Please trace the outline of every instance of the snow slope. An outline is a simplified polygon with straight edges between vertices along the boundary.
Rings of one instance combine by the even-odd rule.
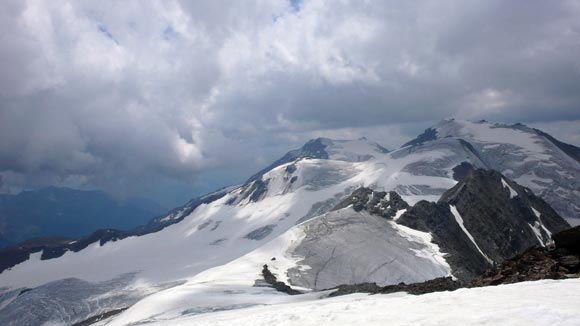
[[[428,233],[420,232],[370,214],[356,212],[349,207],[323,215],[298,225],[259,248],[231,262],[200,273],[184,284],[162,291],[145,298],[112,320],[109,326],[124,325],[146,321],[163,321],[200,313],[236,309],[258,305],[314,300],[326,295],[328,291],[310,293],[310,289],[330,288],[346,282],[358,283],[366,281],[375,281],[380,284],[410,283],[450,275],[450,269],[438,247],[432,243]],[[260,271],[265,263],[279,279],[308,294],[297,296],[289,296],[264,285]],[[318,233],[312,233],[311,228],[319,229],[321,224],[339,226],[333,231],[337,234],[322,236]],[[314,274],[320,281],[318,285],[312,282]],[[301,247],[311,249],[302,255]],[[328,257],[330,251],[333,259],[329,264]],[[330,244],[336,249],[325,250]],[[312,242],[321,242],[315,247]]]
[[[226,291],[234,291],[231,304],[263,304],[281,296],[270,289],[250,286],[258,278],[264,259],[282,279],[290,266],[316,267],[315,259],[309,262],[307,254],[302,253],[303,266],[291,257],[269,264],[270,256],[283,257],[291,246],[293,227],[326,213],[354,190],[362,186],[385,191],[396,190],[411,206],[422,199],[436,201],[443,192],[455,185],[454,168],[466,161],[476,167],[498,166],[527,186],[556,187],[539,182],[541,178],[564,182],[560,185],[564,192],[552,191],[544,193],[547,199],[575,199],[578,179],[578,161],[567,160],[559,149],[550,147],[525,131],[468,122],[446,121],[437,125],[437,138],[389,152],[375,143],[362,139],[351,141],[313,140],[299,150],[293,151],[253,177],[244,185],[227,189],[224,197],[198,206],[192,211],[184,208],[159,220],[180,221],[156,232],[101,244],[97,241],[78,253],[70,251],[56,259],[40,260],[40,253],[32,254],[28,260],[0,273],[0,325],[31,325],[50,322],[56,325],[67,325],[96,313],[130,306],[147,296],[146,300],[136,304],[135,309],[141,305],[162,316],[171,316],[182,307],[180,299],[162,304],[168,298],[182,298],[194,308],[200,308],[192,298],[211,297],[213,292],[218,298]],[[424,267],[427,272],[403,277],[424,278],[448,275],[444,259],[432,245],[427,234],[419,236],[416,230],[405,230],[391,225],[394,236],[385,243],[392,245],[395,240],[411,249],[409,261]],[[65,283],[71,279],[83,280],[81,296],[73,299],[88,308],[81,311],[65,308],[68,299],[54,295],[60,284],[66,284],[73,293],[77,283]],[[386,283],[400,281],[402,269],[388,277],[392,269],[380,267],[373,277],[382,278]],[[36,315],[17,314],[25,308],[35,304],[43,300]],[[17,297],[21,289],[45,287],[43,297],[34,297],[34,290]],[[523,133],[517,137],[489,135],[499,131]],[[370,274],[363,268],[354,281]],[[562,178],[558,179],[550,172],[541,172],[545,166]],[[533,176],[524,173],[527,166],[532,166]],[[360,232],[370,224],[354,225]],[[424,257],[431,251],[431,261]],[[339,278],[329,277],[331,284]],[[217,287],[206,287],[214,281]],[[474,145],[464,142],[467,137]],[[128,316],[132,309],[120,316]],[[5,316],[19,316],[11,320]],[[559,206],[567,212],[569,207]]]
[[[142,324],[151,326],[214,325],[250,325],[254,326],[265,325],[424,325],[563,325],[580,325],[580,311],[578,307],[579,279],[528,282],[491,287],[464,289],[448,292],[431,293],[417,296],[401,293],[385,295],[370,295],[358,294],[322,300],[275,305],[181,317],[171,320]]]
[[[112,325],[127,325],[145,320],[150,321],[170,320],[179,316],[219,310],[229,310],[248,306],[308,300],[321,294],[316,292],[296,297],[274,292],[273,288],[263,288],[262,266],[266,263],[279,280],[305,291],[329,289],[340,285],[373,282],[380,285],[421,282],[439,277],[451,276],[452,272],[459,277],[465,277],[468,272],[476,275],[495,263],[487,256],[492,254],[498,263],[536,244],[538,239],[534,232],[525,232],[531,221],[537,221],[539,215],[544,216],[547,228],[557,231],[562,229],[558,222],[567,224],[552,211],[546,209],[547,204],[539,199],[527,194],[523,188],[513,182],[510,186],[517,195],[517,201],[510,197],[500,173],[478,169],[447,192],[437,204],[424,202],[405,209],[396,193],[378,193],[366,188],[359,188],[328,213],[307,220],[248,254],[227,264],[202,272],[186,283],[145,298],[113,320]],[[480,211],[466,210],[463,200],[468,200],[469,207],[477,207],[484,211],[495,211],[502,219],[483,215]],[[481,225],[478,221],[488,225],[492,221],[500,227],[497,231]],[[435,205],[436,211],[424,210],[425,205]],[[490,194],[495,194],[496,198],[489,204]],[[454,200],[458,205],[449,204],[444,200]],[[389,210],[390,206],[396,206],[398,211]],[[532,208],[531,204],[537,205],[539,210]],[[399,212],[409,210],[409,215]]]
[[[372,215],[365,211],[356,212],[350,207],[331,212],[299,225],[306,237],[290,252],[302,258],[295,268],[288,271],[291,284],[317,290],[332,288],[345,283],[351,284],[367,282],[374,282],[380,285],[421,282],[438,277],[451,276],[451,270],[438,246],[431,242],[429,233],[414,230],[379,216]]]
[[[236,188],[217,200],[199,206],[180,221],[157,232],[108,242],[102,245],[98,241],[78,252],[69,251],[57,259],[41,260],[40,253],[0,274],[0,287],[4,293],[19,293],[19,289],[39,287],[49,283],[72,278],[90,282],[96,286],[84,292],[85,298],[75,298],[89,307],[90,313],[122,308],[133,304],[140,294],[146,295],[155,290],[189,281],[203,271],[223,265],[249,253],[282,234],[295,225],[326,212],[355,189],[361,186],[370,186],[374,188],[391,189],[401,186],[409,186],[416,190],[402,194],[410,203],[423,199],[436,199],[437,195],[429,190],[422,196],[420,189],[438,189],[442,191],[455,184],[454,180],[440,176],[421,176],[402,171],[405,166],[418,160],[429,161],[446,154],[437,152],[429,153],[409,153],[396,158],[387,153],[375,152],[376,157],[363,161],[350,162],[351,154],[345,155],[350,161],[326,159],[300,158],[276,167],[243,186]],[[90,315],[84,310],[79,316],[62,305],[68,301],[60,298],[51,301],[50,296],[48,300],[43,299],[42,311],[36,315],[20,315],[15,312],[32,303],[26,300],[31,296],[20,296],[9,302],[1,302],[4,306],[0,312],[0,324],[9,325],[35,324],[48,321],[63,325],[82,320]],[[109,305],[93,304],[95,296],[106,297],[125,292],[131,292],[131,300],[108,300]],[[110,281],[122,277],[123,282],[115,282],[113,289]],[[17,320],[2,319],[14,315],[19,316]],[[368,152],[364,148],[361,155]],[[66,310],[70,315],[61,313]]]
[[[197,275],[184,284],[157,293],[144,299],[114,319],[108,326],[125,325],[139,322],[143,320],[154,321],[163,321],[206,312],[236,309],[258,305],[304,301],[317,299],[325,295],[325,291],[298,296],[292,296],[279,292],[263,283],[255,282],[261,278],[260,270],[266,262],[273,273],[277,274],[279,280],[288,282],[285,271],[295,266],[300,257],[290,255],[293,248],[305,236],[300,228],[294,227],[283,235],[271,241],[258,249],[231,262],[205,271]]]
[[[58,259],[41,260],[38,255],[0,274],[0,287],[32,287],[68,277],[73,277],[95,282],[105,281],[126,273],[138,272],[139,284],[156,284],[191,277],[206,269],[224,264],[253,250],[286,231],[296,224],[325,212],[359,186],[369,186],[379,189],[394,189],[407,186],[415,191],[409,192],[402,191],[402,197],[411,204],[422,199],[437,200],[439,192],[426,191],[422,196],[420,189],[445,191],[457,182],[447,177],[415,175],[402,171],[407,165],[419,161],[431,161],[443,156],[441,152],[424,153],[412,153],[396,158],[386,154],[382,157],[362,162],[351,162],[336,160],[302,159],[276,167],[262,176],[262,180],[268,180],[268,187],[258,199],[251,199],[256,190],[251,187],[254,181],[244,187],[237,188],[216,201],[201,205],[179,223],[171,225],[156,233],[131,237],[102,245],[96,243],[79,252],[68,252]]]

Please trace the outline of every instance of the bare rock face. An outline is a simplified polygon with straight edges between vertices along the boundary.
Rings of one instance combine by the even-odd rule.
[[[393,218],[398,210],[406,209],[409,207],[408,203],[404,201],[398,193],[394,191],[386,192],[376,192],[368,188],[362,187],[353,192],[352,195],[345,199],[331,210],[338,210],[352,205],[354,210],[358,212],[364,209],[365,210],[372,214],[386,218]]]
[[[454,276],[461,280],[466,280],[476,276],[482,271],[492,266],[479,252],[468,236],[457,222],[448,205],[444,203],[437,203],[422,201],[415,205],[402,215],[397,222],[413,229],[431,233],[434,242],[440,247],[442,252],[446,253],[446,260],[452,268]]]
[[[471,281],[468,286],[472,287],[514,283],[518,282],[539,280],[546,279],[560,279],[580,277],[580,253],[578,249],[580,245],[580,227],[576,227],[559,233],[554,236],[556,246],[549,249],[537,246],[528,250],[521,254],[506,261],[499,266],[487,270],[479,277]]]
[[[417,295],[435,292],[448,291],[452,291],[461,287],[461,283],[454,280],[450,277],[442,277],[423,282],[408,284],[402,283],[394,285],[383,286],[379,286],[375,283],[365,283],[349,285],[342,285],[337,288],[337,290],[329,295],[331,297],[356,293],[385,294],[399,292],[405,292],[410,294]]]
[[[564,248],[575,254],[580,254],[580,226],[579,226],[563,231],[557,234],[553,237],[555,244],[557,248]]]
[[[527,249],[536,245],[545,246],[551,242],[551,235],[569,228],[568,223],[563,219],[545,202],[527,189],[510,180],[497,171],[479,169],[474,170],[455,186],[444,193],[438,203],[420,202],[403,214],[397,222],[412,228],[433,234],[434,241],[448,254],[447,259],[453,270],[455,276],[463,280],[468,280],[480,274],[486,269],[501,263],[506,259],[522,253]]]
[[[302,294],[303,293],[299,291],[292,288],[288,285],[283,282],[277,280],[277,277],[269,270],[268,265],[264,264],[262,271],[262,274],[266,283],[269,284],[278,291],[292,295]]]

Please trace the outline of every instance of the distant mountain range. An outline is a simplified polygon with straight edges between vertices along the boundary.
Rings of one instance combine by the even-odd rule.
[[[520,124],[511,125],[451,120],[442,121],[398,149],[390,151],[368,139],[348,140],[314,139],[252,176],[244,184],[225,188],[194,200],[131,231],[101,230],[77,240],[29,242],[0,252],[0,324],[5,325],[88,325],[96,321],[101,325],[114,326],[143,324],[178,325],[198,314],[278,303],[316,300],[328,295],[323,290],[341,285],[374,282],[380,285],[420,282],[441,277],[451,277],[466,282],[533,246],[548,247],[552,245],[552,235],[580,222],[580,164],[577,147],[560,142],[540,131]]]
[[[16,195],[0,194],[0,247],[6,247],[31,238],[48,237],[77,238],[102,228],[113,228],[123,230],[128,230],[148,222],[149,220],[166,212],[164,208],[152,201],[138,198],[132,198],[124,201],[120,201],[101,191],[85,191],[66,188],[50,187],[32,191],[24,191]]]

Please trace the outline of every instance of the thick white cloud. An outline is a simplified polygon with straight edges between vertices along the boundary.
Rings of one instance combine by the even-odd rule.
[[[225,1],[34,1],[7,0],[0,3],[0,140],[0,169],[4,187],[55,184],[102,187],[123,192],[177,180],[192,184],[199,173],[237,180],[309,137],[327,135],[341,138],[369,134],[390,148],[399,144],[408,133],[394,123],[422,126],[427,122],[450,116],[542,123],[558,120],[580,120],[580,6],[577,1],[514,1],[484,0],[468,2],[453,0],[391,1],[299,1],[299,10],[286,0]]]

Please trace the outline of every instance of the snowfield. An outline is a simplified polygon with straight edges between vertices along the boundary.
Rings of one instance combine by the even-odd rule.
[[[440,292],[417,296],[401,293],[382,295],[373,295],[357,294],[321,300],[257,307],[221,312],[203,314],[156,323],[139,324],[148,326],[223,325],[279,326],[288,325],[433,325],[571,325],[580,325],[580,311],[579,307],[580,279],[570,280],[549,280],[471,289],[461,289],[451,292]]]
[[[383,324],[392,320],[405,324],[433,323],[450,318],[456,323],[471,324],[483,323],[474,312],[483,299],[467,299],[502,289],[481,289],[417,297],[398,295],[368,297],[362,295],[318,301],[325,292],[310,292],[346,283],[376,282],[380,285],[418,282],[438,277],[453,275],[445,253],[433,241],[432,234],[403,226],[398,220],[405,211],[401,209],[389,223],[378,217],[350,209],[328,212],[359,187],[366,187],[378,191],[395,191],[411,206],[422,200],[437,201],[446,190],[457,184],[456,169],[465,163],[476,168],[494,169],[532,189],[572,222],[580,211],[580,163],[531,128],[445,120],[432,128],[437,137],[415,143],[390,152],[369,140],[337,141],[322,139],[310,141],[301,149],[292,151],[241,185],[222,190],[223,196],[201,204],[174,211],[160,221],[180,220],[156,232],[101,244],[98,240],[79,252],[70,251],[55,259],[41,260],[41,252],[32,253],[28,259],[0,273],[0,325],[70,325],[90,317],[117,309],[128,309],[111,320],[109,326],[134,324],[177,325],[194,320],[196,324],[302,324],[327,322],[335,317],[337,323],[348,324],[355,322]],[[556,283],[537,284],[535,291],[522,287],[522,295],[505,293],[506,302],[492,300],[490,293],[485,313],[488,323],[501,323],[502,307],[512,307],[514,314],[540,323],[547,314],[529,315],[524,308],[537,309],[543,307],[538,298],[561,300],[560,284],[578,288],[578,283]],[[265,263],[279,279],[310,293],[291,297],[255,283],[262,279],[261,270]],[[477,233],[464,224],[459,211],[454,208],[455,220],[487,260],[490,253],[481,250],[472,235]],[[538,211],[531,227],[540,245],[547,241],[541,234],[548,234]],[[515,200],[515,190],[504,180],[507,195]],[[564,307],[579,300],[564,300]],[[241,308],[238,312],[214,312]],[[263,316],[255,320],[249,313]]]

